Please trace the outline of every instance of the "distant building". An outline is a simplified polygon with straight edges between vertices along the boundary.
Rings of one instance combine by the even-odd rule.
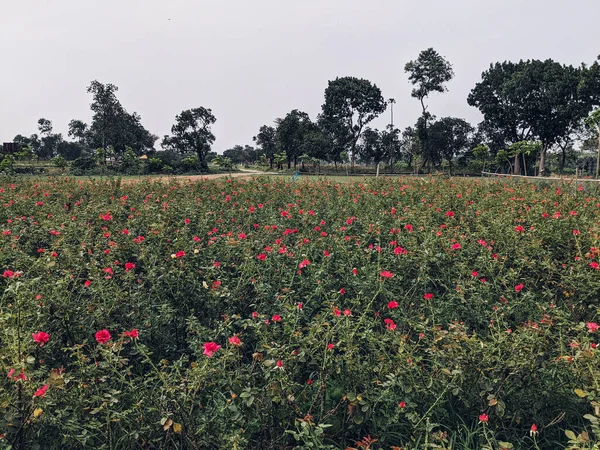
[[[5,142],[4,144],[3,142],[2,153],[5,154],[13,154],[18,152],[22,149],[20,149],[18,144],[14,142]]]

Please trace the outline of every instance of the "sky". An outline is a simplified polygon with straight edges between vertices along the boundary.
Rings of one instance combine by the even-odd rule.
[[[238,144],[251,144],[260,127],[296,108],[308,113],[313,120],[320,111],[328,81],[344,75],[367,79],[379,86],[385,99],[395,98],[394,121],[399,129],[414,124],[420,112],[420,102],[410,96],[411,88],[403,66],[431,46],[452,63],[455,75],[444,94],[433,94],[428,101],[429,111],[437,116],[463,117],[474,124],[482,120],[477,110],[467,105],[466,97],[493,61],[549,58],[568,64],[592,63],[600,52],[597,21],[600,16],[600,0],[315,0],[0,0],[0,141],[11,141],[16,134],[29,135],[36,132],[37,120],[42,117],[52,120],[55,131],[66,135],[70,119],[91,120],[91,95],[85,91],[92,80],[115,84],[119,89],[117,96],[127,111],[140,113],[144,127],[160,137],[169,133],[176,115],[183,110],[203,106],[212,110],[217,119],[213,131],[217,138],[213,148],[219,152]],[[389,121],[389,111],[371,124],[382,129]]]

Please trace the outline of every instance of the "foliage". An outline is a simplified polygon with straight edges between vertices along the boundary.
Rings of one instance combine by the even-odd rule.
[[[597,416],[600,357],[597,350],[599,285],[598,194],[584,186],[478,180],[395,178],[339,184],[327,181],[287,183],[267,178],[251,181],[229,180],[176,183],[60,179],[7,181],[0,186],[2,230],[0,328],[0,444],[18,449],[38,448],[362,448],[380,449],[471,448],[564,448],[573,435],[587,437],[580,447],[599,441],[591,416]]]
[[[117,155],[121,155],[129,146],[138,156],[154,148],[154,143],[158,138],[146,130],[141,123],[141,116],[135,112],[128,114],[115,95],[119,88],[111,83],[103,84],[94,79],[86,91],[94,96],[90,106],[93,113],[92,122],[89,127],[80,121],[76,120],[71,121],[69,125],[69,135],[86,141],[90,148],[105,148],[112,147]]]
[[[217,121],[211,110],[202,107],[186,110],[176,116],[176,121],[171,130],[172,136],[165,136],[161,144],[164,149],[179,152],[183,154],[192,153],[197,154],[199,167],[204,171],[208,171],[207,160],[207,156],[211,149],[211,145],[215,142],[215,137],[211,130],[211,126]]]
[[[368,80],[351,77],[338,78],[329,82],[325,92],[325,102],[322,106],[322,116],[321,120],[323,127],[336,137],[338,142],[341,146],[337,151],[349,151],[352,164],[354,166],[356,147],[364,129],[369,123],[385,111],[386,103],[379,88]]]
[[[485,127],[499,137],[504,147],[516,142],[531,139],[539,140],[543,145],[540,152],[539,171],[542,176],[546,173],[545,162],[547,151],[579,126],[594,106],[600,104],[600,93],[588,90],[593,77],[595,83],[600,82],[600,72],[596,72],[583,66],[578,68],[561,64],[550,59],[545,61],[533,60],[521,61],[517,63],[509,62],[492,64],[482,75],[482,81],[475,86],[468,98],[469,104],[478,108],[484,116]],[[515,172],[519,172],[518,167],[519,159],[515,158]]]
[[[275,127],[264,125],[261,126],[257,135],[253,137],[253,141],[259,146],[263,155],[267,158],[269,162],[270,168],[273,168],[273,158],[277,150],[276,131]]]
[[[421,103],[424,113],[427,108],[423,100],[433,92],[438,92],[442,93],[448,90],[446,85],[454,76],[454,72],[450,63],[436,51],[432,48],[428,48],[420,53],[416,60],[408,62],[405,66],[405,72],[409,73],[409,81],[415,86],[411,92],[411,96],[418,99]]]

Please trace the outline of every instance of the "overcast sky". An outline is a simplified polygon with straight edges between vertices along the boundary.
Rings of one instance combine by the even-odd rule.
[[[68,122],[75,118],[90,122],[90,95],[85,92],[91,80],[118,85],[118,97],[127,111],[140,113],[145,128],[161,137],[169,132],[176,114],[186,109],[202,106],[212,109],[217,119],[214,129],[217,139],[214,148],[220,152],[236,144],[249,144],[260,127],[296,108],[307,112],[314,120],[322,105],[327,81],[339,76],[354,76],[368,79],[380,87],[385,98],[396,98],[395,123],[400,129],[414,123],[421,109],[418,100],[412,98],[403,65],[431,46],[451,62],[456,74],[446,94],[434,94],[429,101],[429,111],[438,116],[463,117],[475,123],[480,120],[477,110],[466,105],[466,96],[492,61],[551,58],[567,64],[592,63],[600,52],[598,30],[600,0],[175,0],[0,0],[0,141],[10,141],[17,134],[34,134],[38,117],[48,118],[66,136]],[[380,128],[389,122],[389,111],[373,124]]]

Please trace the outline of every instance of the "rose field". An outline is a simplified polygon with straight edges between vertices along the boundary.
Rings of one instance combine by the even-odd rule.
[[[0,182],[0,281],[3,290],[0,312],[0,449],[420,449],[600,449],[600,316],[600,196],[595,185],[474,179],[420,178],[296,181],[263,177],[185,182],[51,179],[6,179]]]

